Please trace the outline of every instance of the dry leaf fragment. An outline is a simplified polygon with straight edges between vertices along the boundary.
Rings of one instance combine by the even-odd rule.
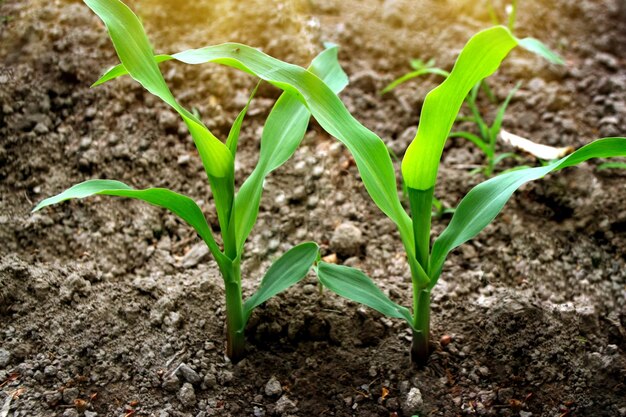
[[[552,160],[561,158],[573,152],[575,150],[571,146],[563,147],[554,147],[537,143],[523,137],[511,133],[501,128],[500,135],[501,139],[506,143],[514,147],[543,160]]]

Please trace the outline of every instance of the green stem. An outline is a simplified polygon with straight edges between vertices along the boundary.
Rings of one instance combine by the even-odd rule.
[[[408,188],[416,251],[416,258],[418,262],[422,267],[427,274],[428,272],[428,262],[430,251],[430,235],[432,211],[432,206],[434,191],[434,186],[427,190],[420,190]]]
[[[426,289],[420,289],[414,296],[414,302],[416,299],[414,314],[414,326],[412,343],[411,348],[411,362],[419,366],[424,366],[427,362],[430,352],[430,290]]]
[[[409,196],[416,251],[415,256],[417,262],[428,275],[429,271],[430,245],[430,238],[433,196],[434,196],[434,186],[427,190],[418,190],[409,188]],[[413,276],[413,339],[411,349],[411,361],[420,366],[425,364],[429,356],[430,298],[430,289],[418,280],[416,276]]]
[[[243,308],[241,284],[241,273],[239,260],[235,260],[222,269],[225,284],[226,298],[227,332],[227,343],[226,354],[234,364],[242,359],[244,354],[245,342],[244,329],[245,331],[245,321]]]

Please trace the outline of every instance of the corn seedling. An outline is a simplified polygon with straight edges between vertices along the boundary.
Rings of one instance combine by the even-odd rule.
[[[372,132],[362,133],[372,140],[366,144],[366,158],[362,158],[360,147],[353,154],[365,186],[376,204],[397,225],[411,271],[413,295],[412,309],[397,304],[384,294],[366,274],[356,268],[319,262],[317,268],[318,277],[324,286],[340,295],[368,306],[388,316],[405,320],[413,330],[411,358],[415,364],[424,364],[429,357],[430,317],[430,303],[431,293],[441,275],[448,253],[473,238],[494,219],[514,192],[525,183],[541,178],[552,172],[576,165],[591,158],[602,158],[626,155],[626,138],[606,138],[597,140],[562,158],[534,168],[526,168],[508,172],[490,179],[476,186],[462,199],[446,229],[431,243],[431,210],[438,169],[445,142],[467,94],[484,79],[494,73],[508,53],[517,45],[534,52],[544,54],[548,50],[534,39],[517,39],[505,26],[497,26],[480,32],[471,38],[461,52],[452,70],[443,83],[429,93],[425,99],[416,136],[406,151],[402,163],[403,182],[408,191],[411,218],[399,204],[393,167],[385,149],[379,151],[376,142],[380,140]],[[341,139],[334,130],[328,129],[330,133]],[[344,124],[342,132],[347,132],[349,127]]]
[[[105,23],[121,63],[106,73],[95,85],[99,85],[127,73],[150,92],[160,98],[179,114],[191,133],[213,192],[223,247],[219,246],[201,209],[191,198],[163,188],[134,189],[119,181],[97,179],[83,182],[39,203],[33,211],[67,200],[97,195],[109,195],[138,199],[169,210],[188,223],[206,243],[218,266],[225,283],[227,327],[227,355],[234,361],[240,360],[244,352],[244,328],[253,308],[304,278],[318,257],[319,247],[313,242],[302,243],[290,249],[269,268],[255,294],[243,302],[241,286],[241,263],[245,241],[252,230],[258,214],[265,177],[289,159],[304,137],[311,114],[293,93],[284,93],[277,101],[266,121],[262,134],[259,160],[254,170],[236,193],[234,179],[234,166],[240,129],[250,101],[235,119],[225,143],[217,139],[198,118],[197,110],[194,115],[179,104],[166,84],[157,63],[174,58],[166,55],[155,56],[141,23],[129,8],[118,0],[86,0],[85,2]],[[335,94],[347,84],[347,78],[337,62],[337,47],[330,47],[315,58],[306,74],[325,80]],[[222,59],[228,60],[227,55],[244,55],[244,46],[228,45],[221,48],[225,55]],[[202,56],[192,51],[180,56],[189,61],[196,60]]]

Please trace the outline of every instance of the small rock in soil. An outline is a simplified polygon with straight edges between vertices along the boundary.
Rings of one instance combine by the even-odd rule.
[[[180,382],[179,378],[175,375],[170,375],[163,380],[162,387],[165,390],[169,392],[176,392],[180,386]]]
[[[266,383],[265,388],[265,393],[267,396],[274,397],[280,396],[282,393],[282,387],[279,381],[274,377],[273,377]]]
[[[349,222],[345,222],[337,227],[334,232],[330,242],[330,249],[342,256],[347,257],[358,255],[363,244],[362,233],[355,225]]]
[[[280,415],[284,415],[288,413],[295,412],[297,409],[296,404],[292,401],[284,394],[275,404],[275,410],[276,414]]]
[[[196,397],[195,392],[193,386],[189,383],[184,383],[179,392],[177,396],[182,405],[188,408],[194,407],[196,403]]]
[[[176,370],[175,373],[178,377],[183,379],[183,380],[192,384],[200,383],[201,379],[197,372],[185,363],[181,363]]]
[[[209,251],[207,246],[203,243],[198,243],[191,248],[184,256],[182,260],[182,266],[185,268],[192,268],[204,261],[208,259],[209,255]]]
[[[409,390],[403,409],[405,414],[410,415],[417,413],[419,409],[423,404],[423,400],[421,392],[418,388],[414,387]]]
[[[10,352],[4,349],[0,349],[0,368],[4,368],[9,364],[11,357],[11,356]]]

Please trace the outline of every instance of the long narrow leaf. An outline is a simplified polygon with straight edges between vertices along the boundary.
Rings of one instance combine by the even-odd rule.
[[[558,54],[553,51],[540,41],[534,38],[528,37],[518,41],[519,46],[525,49],[542,57],[551,63],[559,65],[564,65],[564,61]]]
[[[319,247],[314,242],[305,242],[290,249],[275,262],[271,266],[266,273],[257,291],[249,298],[245,302],[243,307],[244,311],[244,321],[247,321],[253,309],[275,295],[283,291],[303,279],[311,268],[318,257]]]
[[[387,316],[396,318],[405,319],[412,327],[412,321],[410,311],[406,308],[395,303],[384,294],[374,283],[371,279],[361,271],[355,268],[327,263],[321,261],[318,265],[317,272],[320,282],[327,288],[341,296],[365,305]]]
[[[244,118],[253,99],[259,87],[260,81],[252,91],[246,104],[240,112],[231,126],[228,137],[227,138],[226,145],[234,156],[236,155],[237,146],[241,128]]]
[[[497,139],[499,133],[503,122],[506,111],[511,100],[521,86],[521,82],[518,82],[515,87],[511,90],[503,102],[498,109],[496,116],[492,125],[489,129],[491,145],[493,145]]]
[[[478,136],[469,132],[463,131],[459,131],[457,132],[451,132],[449,137],[459,137],[468,140],[474,144],[480,149],[482,150],[485,155],[490,155],[491,151],[488,145]]]
[[[439,163],[445,142],[465,97],[478,82],[494,73],[511,49],[517,45],[517,41],[507,28],[499,26],[479,32],[471,38],[461,52],[450,74],[442,84],[430,92],[426,97],[421,113],[420,122],[415,138],[409,146],[403,160],[402,167],[403,176],[408,187],[421,190],[427,190],[435,185]]]
[[[381,92],[383,94],[388,92],[394,89],[398,86],[412,79],[423,75],[430,74],[434,74],[446,77],[450,74],[446,71],[439,68],[421,68],[421,69],[408,73],[400,77],[393,81],[384,88]]]
[[[450,223],[434,243],[431,258],[431,287],[435,285],[436,281],[440,274],[444,262],[449,252],[474,237],[488,225],[497,215],[514,192],[525,183],[541,178],[551,172],[575,165],[592,158],[604,158],[618,156],[626,156],[626,138],[603,138],[595,141],[579,149],[566,157],[544,166],[513,171],[498,176],[482,183],[473,188],[461,201]]]
[[[319,77],[301,67],[286,63],[271,57],[258,50],[245,45],[234,43],[223,44],[185,51],[171,56],[172,58],[188,64],[198,64],[213,62],[233,67],[258,77],[290,93],[303,103],[326,131],[346,145],[354,158],[366,188],[375,203],[398,227],[403,243],[410,253],[414,252],[413,234],[410,219],[401,204],[397,194],[397,186],[393,165],[384,142],[375,134],[362,125],[352,116],[338,97]],[[122,67],[117,67],[113,70],[118,77],[125,73]]]
[[[178,216],[192,226],[198,234],[205,242],[216,259],[219,263],[226,260],[215,241],[204,215],[196,203],[190,198],[167,189],[159,188],[152,188],[141,190],[137,190],[119,181],[95,179],[83,182],[72,187],[59,194],[41,201],[32,211],[37,211],[45,207],[71,199],[80,199],[95,195],[105,195],[125,197],[141,200],[157,206],[165,208]]]
[[[160,98],[178,112],[187,125],[197,147],[207,174],[219,178],[231,175],[233,167],[233,158],[227,147],[220,141],[194,116],[177,102],[168,87],[159,69],[151,46],[140,21],[128,7],[118,0],[85,0],[86,4],[101,18],[107,28],[115,49],[126,71],[147,90]],[[156,60],[166,60],[166,57],[161,56]]]
[[[246,239],[254,226],[258,214],[263,188],[263,183],[268,174],[286,162],[293,154],[301,142],[306,131],[311,115],[308,109],[294,96],[288,93],[283,93],[272,110],[265,124],[262,135],[259,160],[254,170],[241,187],[236,197],[235,204],[235,217],[236,237],[240,254]],[[337,46],[331,46],[315,58],[309,70],[318,76],[338,94],[347,84],[348,79],[338,63],[337,56],[338,50]]]

